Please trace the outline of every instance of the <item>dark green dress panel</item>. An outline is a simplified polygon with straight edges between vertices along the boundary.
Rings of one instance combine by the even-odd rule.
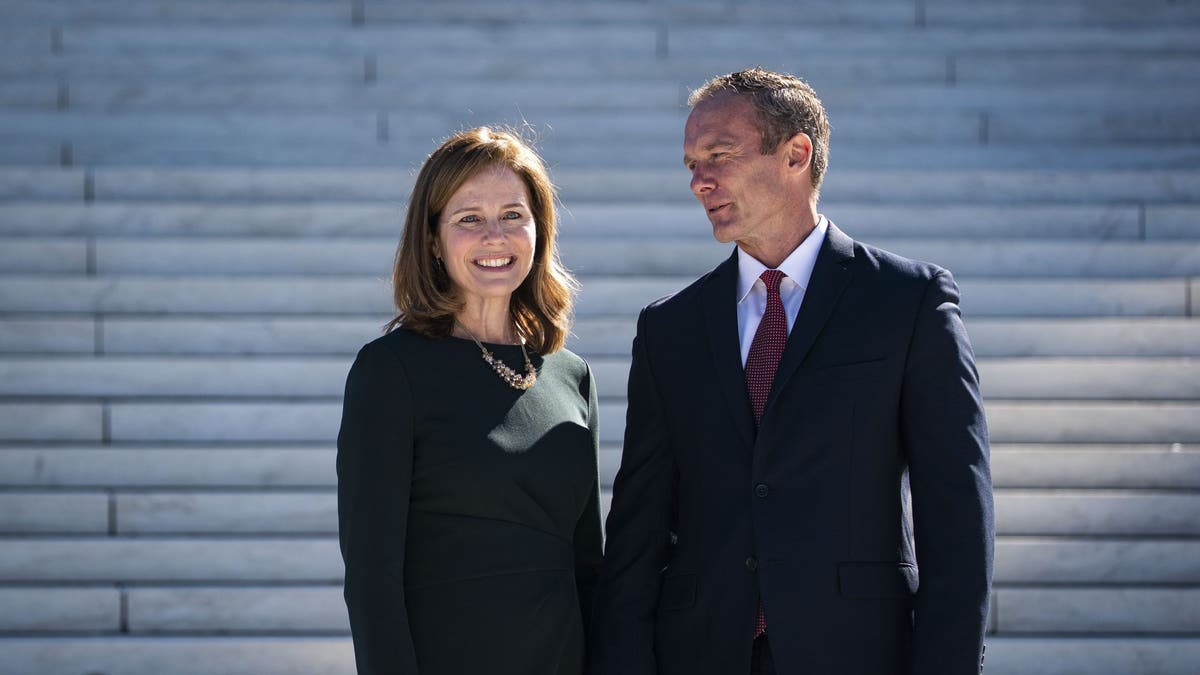
[[[340,541],[346,566],[345,590],[359,674],[462,675],[472,673],[527,675],[578,675],[583,672],[586,625],[596,572],[602,556],[597,466],[598,435],[595,386],[586,362],[566,350],[543,356],[530,355],[539,372],[536,384],[525,392],[511,388],[484,362],[475,343],[457,338],[431,339],[400,328],[362,348],[348,376],[338,448]],[[525,370],[519,346],[486,345],[518,373]]]

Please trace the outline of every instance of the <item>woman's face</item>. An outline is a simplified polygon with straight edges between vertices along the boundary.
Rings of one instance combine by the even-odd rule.
[[[522,283],[532,268],[536,239],[536,227],[527,186],[517,173],[505,166],[494,166],[482,170],[464,182],[448,201],[440,216],[434,253],[441,257],[449,277],[468,307],[487,300],[502,300],[506,303],[511,295]]]

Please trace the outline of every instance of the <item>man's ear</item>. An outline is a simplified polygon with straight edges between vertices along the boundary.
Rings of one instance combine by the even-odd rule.
[[[802,131],[784,142],[784,149],[787,154],[788,166],[790,170],[804,172],[811,166],[813,150],[813,145],[810,137]]]

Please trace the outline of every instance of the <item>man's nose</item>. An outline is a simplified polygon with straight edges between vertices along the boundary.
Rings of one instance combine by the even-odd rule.
[[[690,186],[691,191],[698,197],[700,197],[715,187],[715,184],[708,172],[700,167],[696,167],[693,171]]]

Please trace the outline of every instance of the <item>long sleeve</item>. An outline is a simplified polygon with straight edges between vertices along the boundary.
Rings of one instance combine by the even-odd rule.
[[[345,593],[358,671],[360,675],[414,675],[418,672],[405,603],[404,579],[405,543],[412,473],[413,443],[412,395],[400,361],[385,346],[374,343],[363,347],[350,371],[346,385],[337,456],[339,532],[341,550],[345,565]]]
[[[950,274],[942,271],[928,283],[915,325],[906,366],[901,404],[903,441],[908,455],[920,584],[914,609],[914,674],[965,675],[978,673],[988,610],[994,543],[993,507],[987,432],[976,366],[958,308],[959,291]]]
[[[628,389],[628,407],[622,461],[614,486],[613,502],[607,521],[607,537],[604,566],[596,595],[592,642],[592,672],[597,675],[652,675],[658,671],[654,649],[656,612],[662,569],[666,565],[675,498],[674,493],[675,467],[670,453],[662,404],[647,355],[644,310],[634,343]]]
[[[598,463],[599,439],[599,421],[597,392],[593,374],[589,366],[588,375],[589,427],[592,443],[593,455],[596,459],[594,465],[594,481],[591,491],[591,496],[578,522],[574,533],[575,565],[575,574],[585,631],[590,623],[594,594],[602,558],[602,541]]]

